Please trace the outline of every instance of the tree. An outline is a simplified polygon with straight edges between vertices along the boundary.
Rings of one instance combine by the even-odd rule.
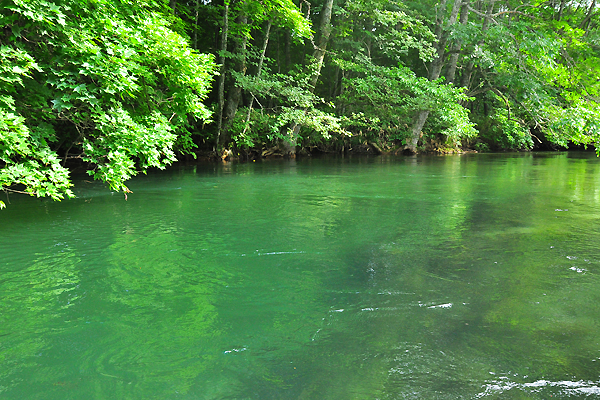
[[[412,69],[415,64],[435,61],[435,36],[424,23],[400,2],[366,2],[354,0],[347,2],[335,50],[334,64],[343,72],[339,92],[334,100],[337,104],[337,109],[343,116],[347,127],[354,135],[350,140],[355,142],[366,141],[376,149],[411,139],[408,128],[416,111],[427,110],[435,115],[432,128],[445,138],[438,145],[445,148],[455,148],[462,137],[475,135],[467,113],[459,104],[465,98],[461,91],[417,75]]]
[[[442,0],[439,6],[436,18],[435,33],[438,42],[435,44],[436,54],[430,64],[428,78],[431,81],[436,81],[440,76],[443,66],[444,59],[446,54],[446,46],[448,39],[448,33],[450,28],[456,23],[461,4],[461,0],[455,0],[452,6],[449,16],[446,16],[446,0]],[[412,124],[410,137],[407,141],[406,148],[410,153],[416,153],[417,149],[417,144],[421,135],[421,131],[426,122],[431,110],[427,108],[419,110]]]
[[[313,94],[323,66],[324,58],[326,53],[326,49],[331,35],[331,20],[333,5],[333,0],[325,0],[321,12],[320,23],[318,28],[320,33],[318,41],[314,46],[313,58],[314,66],[311,72],[310,81],[308,91]],[[297,139],[301,126],[300,121],[295,121],[290,130],[289,136],[285,142],[284,140],[284,152],[288,155],[295,156],[295,148]]]
[[[175,153],[192,153],[200,144],[201,150],[294,155],[297,146],[316,147],[324,151],[339,151],[355,144],[383,151],[393,149],[451,151],[470,145],[478,149],[532,149],[535,141],[562,147],[574,143],[600,147],[598,120],[600,92],[600,49],[597,44],[599,15],[597,2],[579,3],[561,1],[524,3],[519,0],[475,2],[467,0],[440,1],[326,0],[313,2],[285,0],[225,0],[221,2],[154,0],[135,5],[123,0],[63,0],[58,5],[46,0],[3,0],[0,14],[5,28],[0,34],[0,183],[2,189],[61,199],[71,195],[68,166],[75,160],[86,164],[91,175],[108,183],[111,189],[127,193],[126,180],[150,168],[163,168],[175,160]],[[210,86],[216,72],[215,55],[220,66],[217,86]],[[207,124],[215,111],[216,124]]]
[[[175,151],[190,151],[193,147],[190,128],[194,119],[207,120],[211,113],[202,102],[207,96],[215,67],[213,56],[192,51],[184,38],[170,29],[161,4],[152,2],[137,6],[114,0],[94,2],[68,0],[59,5],[42,0],[6,0],[1,15],[6,28],[0,36],[0,54],[2,73],[0,92],[0,158],[0,183],[3,190],[23,192],[40,197],[49,196],[55,199],[72,196],[66,163],[74,157],[88,163],[90,175],[107,183],[112,190],[128,192],[125,180],[152,167],[163,168],[175,160]]]
[[[542,140],[566,147],[568,143],[597,144],[598,140],[596,123],[598,106],[598,82],[589,76],[598,73],[599,49],[593,43],[589,32],[579,28],[585,24],[590,10],[577,10],[561,2],[557,9],[549,8],[546,4],[512,5],[510,9],[494,12],[488,10],[486,19],[490,23],[478,58],[477,89],[472,90],[488,105],[487,115],[481,120],[491,128],[482,129],[482,136],[497,147],[516,147],[505,143],[521,143],[520,147],[533,147],[532,131],[538,141]],[[506,128],[494,131],[491,127],[499,125]]]

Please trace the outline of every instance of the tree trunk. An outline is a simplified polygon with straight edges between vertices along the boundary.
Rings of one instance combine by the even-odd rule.
[[[412,153],[416,153],[416,148],[419,140],[421,136],[421,132],[430,112],[429,110],[421,110],[414,120],[413,125],[411,129],[411,133],[410,142],[407,143],[406,150]]]
[[[198,38],[198,30],[199,10],[199,0],[195,0],[194,15],[194,21],[193,42],[193,47],[194,49],[198,49],[198,44],[197,46]]]
[[[221,137],[221,144],[225,144],[229,142],[230,138],[229,128],[236,114],[240,102],[242,98],[242,88],[235,82],[233,82],[232,87],[228,89],[228,96],[224,113],[224,128]],[[246,34],[240,38],[236,38],[236,48],[234,52],[242,54],[239,60],[235,65],[235,70],[243,75],[246,73],[246,58],[247,38]],[[237,18],[237,22],[242,25],[247,24],[248,20],[247,15],[242,15]]]
[[[434,34],[438,40],[442,37],[443,31],[443,24],[444,18],[446,11],[446,6],[447,0],[441,0],[437,11],[436,12],[436,26]]]
[[[319,25],[320,36],[315,48],[313,55],[317,67],[311,79],[309,90],[313,94],[319,78],[326,52],[326,48],[332,31],[331,23],[331,19],[333,4],[333,0],[326,0],[321,11],[321,19]],[[295,157],[296,143],[300,129],[300,125],[296,123],[292,126],[289,140],[283,140],[283,150],[285,156]]]
[[[447,75],[447,83],[454,83],[456,70],[462,44],[460,40],[458,40],[451,46],[451,51],[448,70]],[[469,0],[464,0],[461,8],[460,15],[459,23],[462,25],[466,25],[468,20],[468,12]]]
[[[263,40],[263,44],[259,61],[257,68],[257,72],[256,77],[260,77],[262,70],[262,66],[263,66],[266,55],[268,45],[270,38],[270,32],[272,25],[272,24],[271,20],[268,20],[266,26],[265,31],[265,35]]]
[[[596,6],[596,0],[592,0],[590,7],[584,19],[581,23],[579,27],[579,28],[583,30],[587,30],[590,21]]]
[[[218,84],[218,104],[219,108],[217,134],[214,152],[218,151],[218,148],[222,129],[223,117],[223,113],[225,101],[224,96],[225,74],[225,56],[224,54],[227,50],[227,41],[229,24],[228,23],[228,16],[229,6],[226,0],[223,13],[223,23],[220,47],[221,53],[220,53],[218,62],[221,66]]]
[[[476,60],[471,60],[467,66],[467,67],[463,73],[461,81],[461,86],[469,88],[475,61]],[[494,9],[495,1],[496,0],[492,0],[488,5],[486,12],[486,16],[484,19],[482,26],[482,34],[485,34],[489,26],[490,20],[488,16],[492,14]],[[484,43],[485,39],[482,39],[478,44],[479,47]]]
[[[446,30],[443,29],[443,20],[440,21],[440,25],[442,26],[442,32],[439,38],[438,42],[436,46],[437,53],[437,57],[432,61],[429,73],[429,80],[435,80],[440,77],[445,55],[445,49],[447,42],[448,38],[448,34],[447,29],[454,25],[457,19],[462,0],[455,0],[452,8],[450,16],[446,25]],[[436,26],[436,33],[438,29]]]
[[[566,3],[566,0],[561,0],[560,2],[559,11],[556,20],[559,21],[563,18],[562,17]]]
[[[314,92],[323,64],[324,59],[326,52],[326,48],[332,31],[331,20],[333,0],[326,0],[326,1],[321,12],[322,13],[319,26],[320,36],[313,55],[317,64],[317,68],[311,80],[311,92]]]
[[[338,90],[339,82],[340,67],[339,66],[335,68],[335,69],[333,78],[330,81],[330,86],[328,99],[330,100],[334,99]]]
[[[265,32],[261,54],[258,65],[257,70],[256,77],[260,78],[265,57],[269,41],[270,36],[270,32],[272,24],[271,20],[268,20],[266,25]],[[254,94],[252,94],[252,98],[249,106],[244,129],[242,135],[246,133],[249,127],[249,123],[254,101]]]
[[[285,31],[285,59],[286,71],[289,71],[292,65],[291,54],[291,34],[288,28]]]
[[[438,42],[436,46],[437,55],[431,63],[429,70],[428,79],[433,81],[439,78],[442,70],[445,53],[445,49],[448,37],[447,29],[456,23],[462,0],[455,0],[449,17],[445,25],[443,16],[446,0],[442,0],[440,7],[442,14],[437,19],[435,33],[438,38]],[[404,149],[413,154],[417,152],[417,145],[421,135],[421,131],[427,120],[430,110],[420,110],[413,121],[413,125],[411,129],[411,135]],[[443,28],[446,24],[446,29]]]

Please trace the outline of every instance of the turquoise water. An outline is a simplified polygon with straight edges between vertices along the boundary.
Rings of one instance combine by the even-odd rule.
[[[592,153],[531,153],[525,154],[424,157],[277,160],[254,163],[183,166],[133,179],[127,201],[95,181],[75,180],[77,198],[59,203],[11,195],[8,207],[0,213],[0,399],[531,399],[600,397],[600,162]]]

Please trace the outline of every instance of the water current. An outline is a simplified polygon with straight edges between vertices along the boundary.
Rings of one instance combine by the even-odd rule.
[[[178,166],[131,180],[128,200],[97,182],[76,178],[76,199],[55,202],[13,195],[0,215],[0,399],[499,399],[600,398],[600,160],[590,153],[530,153],[524,154],[312,159]]]

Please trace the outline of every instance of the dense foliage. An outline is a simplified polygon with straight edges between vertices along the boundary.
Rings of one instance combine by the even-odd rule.
[[[55,3],[42,0],[3,1],[1,11],[4,28],[0,36],[0,150],[1,156],[0,183],[3,189],[23,191],[36,196],[49,196],[55,199],[71,196],[69,174],[65,164],[72,158],[78,158],[89,164],[89,172],[94,178],[104,180],[114,190],[128,192],[125,181],[137,173],[152,167],[163,168],[175,159],[175,150],[188,151],[195,145],[191,139],[193,121],[209,119],[210,112],[203,102],[208,93],[215,66],[212,56],[195,52],[183,37],[169,27],[171,23],[161,13],[160,4],[133,5],[128,2],[106,0],[92,1],[65,0]]]
[[[600,94],[600,52],[599,7],[595,1],[449,0],[414,2],[407,0],[223,0],[155,0],[137,4],[120,0],[2,0],[0,43],[0,183],[3,189],[59,199],[70,195],[69,167],[74,158],[85,164],[92,177],[105,181],[114,190],[127,192],[126,179],[153,167],[164,168],[181,154],[201,151],[223,157],[258,157],[270,154],[293,155],[298,151],[399,151],[528,150],[538,146],[561,149],[572,144],[599,146],[600,132],[598,117]]]

